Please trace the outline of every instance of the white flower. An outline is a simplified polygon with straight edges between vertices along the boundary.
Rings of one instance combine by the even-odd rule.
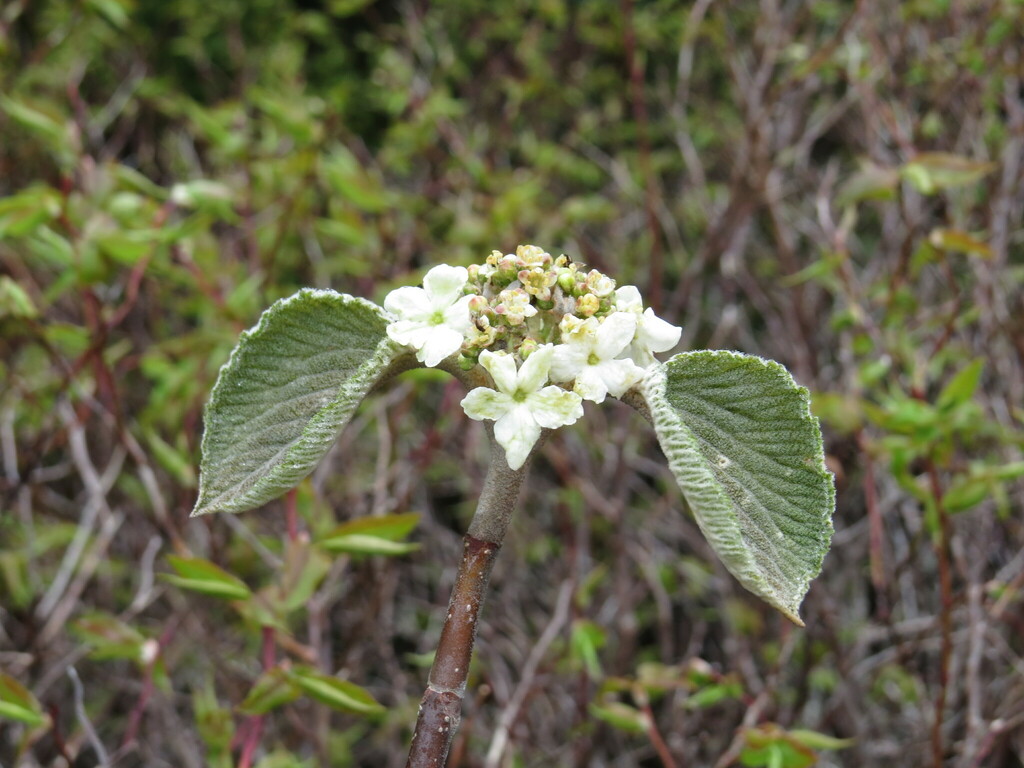
[[[575,378],[574,391],[584,399],[601,403],[609,393],[618,398],[644,377],[644,370],[629,359],[616,359],[630,344],[635,334],[637,322],[636,316],[631,313],[612,313],[601,322],[592,317],[578,324],[567,334],[563,328],[562,343],[555,348],[555,355],[551,368],[551,376],[554,381],[567,381]]]
[[[612,279],[595,269],[590,271],[586,277],[586,284],[591,293],[601,298],[608,296],[615,290],[616,282]]]
[[[644,310],[640,292],[635,286],[627,285],[615,291],[615,306],[617,311],[631,313],[637,317],[636,333],[627,351],[628,356],[637,364],[645,368],[657,362],[653,353],[668,351],[678,343],[681,335],[681,329],[656,316],[651,308]]]
[[[573,423],[583,415],[582,401],[578,395],[553,385],[545,386],[554,353],[553,345],[545,344],[533,351],[517,371],[514,356],[484,350],[480,355],[480,363],[490,372],[498,391],[480,386],[470,391],[461,403],[467,415],[474,420],[490,419],[495,421],[494,431],[495,439],[504,448],[509,466],[513,471],[522,467],[541,433],[542,428],[555,428]]]
[[[429,270],[423,280],[423,288],[405,286],[388,293],[383,306],[398,319],[387,326],[387,334],[394,341],[415,348],[417,360],[432,368],[460,348],[466,335],[473,329],[469,311],[470,295],[462,295],[468,279],[468,271],[462,267],[453,267],[442,264]]]
[[[528,318],[537,314],[537,309],[530,303],[531,299],[530,295],[521,289],[507,289],[500,292],[498,296],[499,304],[494,308],[497,314],[505,317],[510,325],[520,325]]]

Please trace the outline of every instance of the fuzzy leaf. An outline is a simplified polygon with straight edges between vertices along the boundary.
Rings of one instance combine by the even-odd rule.
[[[367,301],[331,291],[305,289],[266,310],[255,328],[243,334],[227,364],[222,368],[205,413],[199,496],[192,516],[218,511],[237,512],[257,507],[291,489],[317,465],[364,397],[402,350],[386,337],[387,316],[382,309]]]
[[[818,574],[831,540],[834,505],[834,482],[824,463],[823,444],[817,420],[811,415],[807,391],[795,384],[787,370],[777,363],[734,352],[700,351],[678,354],[662,366],[651,368],[643,387],[660,445],[703,533],[731,573],[746,587],[799,625],[798,609],[812,579]]]

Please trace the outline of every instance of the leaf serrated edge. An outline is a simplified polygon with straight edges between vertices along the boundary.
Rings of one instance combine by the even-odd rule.
[[[367,391],[389,375],[391,366],[401,355],[405,348],[384,336],[371,357],[359,367],[338,392],[333,400],[316,414],[302,431],[302,437],[249,474],[261,476],[245,492],[236,497],[230,488],[211,500],[206,498],[207,493],[205,473],[200,472],[197,500],[190,517],[219,512],[239,512],[248,510],[265,502],[266,489],[288,480],[297,484],[310,470],[304,463],[297,464],[293,452],[317,426],[322,428],[329,415],[337,409],[351,404],[351,397],[341,404],[338,400],[344,389],[352,390],[351,382],[368,383]],[[366,299],[331,290],[304,288],[289,296],[278,300],[262,313],[256,324],[241,334],[227,361],[220,367],[216,381],[203,410],[204,424],[210,424],[210,415],[219,394],[227,385],[227,379],[233,367],[247,351],[248,340],[261,333],[290,303],[313,299],[341,299],[345,302],[361,305],[386,321],[393,319],[388,311]],[[201,443],[201,467],[205,466],[211,449],[209,443],[209,430],[205,428]],[[267,476],[269,467],[287,468],[290,463],[290,470],[270,481]],[[345,425],[333,429],[335,437]],[[283,453],[286,458],[274,464]]]
[[[671,469],[686,499],[703,534],[711,542],[726,568],[749,590],[767,601],[798,626],[805,626],[797,613],[812,580],[817,576],[829,548],[833,529],[831,520],[835,504],[834,477],[825,464],[823,440],[818,419],[812,413],[809,391],[796,383],[787,369],[776,361],[729,350],[701,350],[676,355],[664,363],[651,367],[641,385],[641,390],[652,417],[652,422]],[[812,425],[816,441],[816,465],[812,467],[825,487],[827,500],[821,515],[826,532],[808,575],[798,580],[798,595],[788,596],[780,594],[762,574],[739,534],[740,527],[731,500],[707,466],[694,466],[678,459],[670,453],[662,436],[665,425],[675,428],[685,444],[684,449],[701,456],[699,445],[693,433],[671,407],[666,396],[669,367],[673,362],[681,363],[681,357],[703,353],[743,361],[756,361],[772,372],[786,388],[797,393],[801,406],[800,420]],[[701,504],[718,505],[723,525],[714,526],[704,513],[709,507]],[[743,571],[727,557],[734,557],[748,567]]]

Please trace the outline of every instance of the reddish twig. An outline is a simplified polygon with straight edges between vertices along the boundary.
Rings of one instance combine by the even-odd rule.
[[[857,443],[862,455],[864,464],[864,475],[863,484],[869,529],[869,556],[871,580],[876,594],[878,616],[883,622],[889,619],[889,608],[884,565],[883,544],[885,535],[882,517],[878,502],[873,460],[869,450],[867,438],[862,430],[857,435]]]
[[[262,734],[265,715],[256,715],[248,719],[248,727],[239,758],[237,768],[250,768],[255,751],[259,743]],[[265,625],[262,629],[262,638],[261,657],[263,669],[268,670],[274,666],[276,650],[275,645],[275,632],[273,628]]]
[[[298,538],[297,488],[294,488],[285,495],[285,509],[286,515],[287,533],[289,541],[295,542]]]
[[[672,756],[667,744],[664,740],[657,726],[652,708],[649,703],[645,703],[642,709],[648,723],[647,734],[664,767],[665,768],[678,768],[678,765]]]

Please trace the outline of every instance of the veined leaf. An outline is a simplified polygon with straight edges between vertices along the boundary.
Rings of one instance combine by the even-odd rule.
[[[387,316],[382,309],[367,301],[331,291],[305,289],[266,310],[255,328],[244,334],[219,376],[206,409],[198,499],[192,516],[217,511],[240,512],[268,502],[298,484],[325,454],[358,405],[403,349],[386,337]]]
[[[831,540],[834,505],[834,482],[824,463],[823,444],[817,420],[811,414],[807,390],[797,386],[784,366],[755,357],[727,351],[697,351],[678,354],[665,364],[651,370],[643,386],[662,449],[704,535],[729,570],[745,587],[800,625],[798,609],[812,579],[818,574]]]

